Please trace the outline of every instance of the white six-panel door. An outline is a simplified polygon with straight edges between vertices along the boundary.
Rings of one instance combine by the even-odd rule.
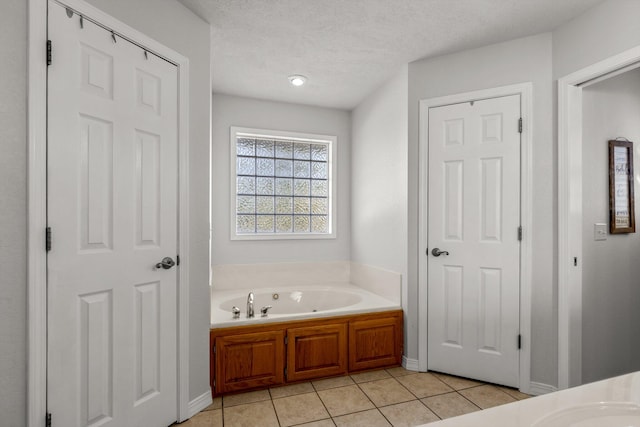
[[[78,15],[69,16],[62,6],[49,1],[49,36],[53,45],[53,61],[48,70],[48,223],[52,230],[52,248],[48,255],[48,412],[52,413],[55,426],[167,426],[176,420],[177,410],[177,267],[166,269],[154,267],[165,257],[177,258],[177,70],[175,66],[116,36],[86,19],[81,28]]]
[[[520,214],[520,134],[518,128],[520,113],[520,95],[514,95],[429,109],[428,198],[428,369],[505,385],[518,387],[519,353],[518,346],[520,289],[519,278],[520,244],[518,237]],[[444,252],[438,257],[432,253],[434,247]]]

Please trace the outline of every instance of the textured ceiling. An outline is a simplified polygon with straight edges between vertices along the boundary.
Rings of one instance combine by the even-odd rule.
[[[548,31],[578,15],[603,0],[179,0],[187,7],[212,25],[212,83],[214,92],[266,99],[339,108],[351,109],[395,72],[401,65],[418,59],[452,52]],[[291,74],[302,74],[308,77],[307,85],[297,88],[290,86],[286,77]]]

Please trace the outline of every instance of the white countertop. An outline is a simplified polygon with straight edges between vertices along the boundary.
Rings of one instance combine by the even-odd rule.
[[[617,377],[504,405],[449,419],[427,424],[430,427],[475,427],[480,426],[503,427],[559,427],[563,426],[588,427],[594,426],[603,427],[640,427],[640,372]]]

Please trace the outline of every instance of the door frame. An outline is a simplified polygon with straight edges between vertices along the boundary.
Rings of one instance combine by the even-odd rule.
[[[28,339],[27,427],[40,427],[44,422],[47,411],[47,254],[45,248],[45,229],[47,225],[47,194],[46,153],[47,131],[47,65],[46,56],[47,28],[47,0],[28,0],[28,117],[28,266],[28,313],[27,317]],[[178,73],[178,251],[181,259],[178,271],[177,308],[177,422],[189,419],[189,205],[189,59],[81,0],[55,0],[59,3],[113,30],[118,36],[132,41],[177,66]]]
[[[608,58],[563,77],[558,80],[558,252],[559,256],[558,269],[558,389],[564,389],[582,384],[582,173],[582,88],[640,66],[640,45],[619,54]]]
[[[427,371],[428,363],[427,357],[428,347],[428,258],[424,255],[428,246],[428,130],[429,109],[453,104],[512,95],[521,95],[521,116],[523,120],[523,128],[521,136],[520,205],[521,226],[523,227],[520,256],[520,333],[522,337],[519,361],[519,389],[525,393],[529,393],[531,388],[530,374],[531,354],[531,306],[532,240],[533,233],[531,212],[532,206],[532,115],[532,82],[505,86],[420,100],[419,109],[419,178],[419,242],[418,303],[419,307],[418,320],[418,363],[420,371]]]

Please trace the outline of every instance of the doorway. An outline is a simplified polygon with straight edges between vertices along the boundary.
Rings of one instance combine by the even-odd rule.
[[[582,330],[590,332],[583,334],[582,351],[582,382],[588,383],[640,370],[640,341],[630,338],[637,334],[636,325],[640,324],[640,288],[638,284],[640,276],[640,265],[637,261],[640,251],[640,236],[636,233],[608,234],[598,234],[594,232],[597,227],[609,229],[609,174],[608,141],[616,138],[620,141],[630,141],[634,143],[635,182],[637,182],[640,159],[638,148],[640,141],[640,125],[637,119],[640,115],[640,68],[638,68],[583,88],[583,164],[589,167],[584,169],[583,182],[584,193],[582,206],[583,216],[583,305]]]
[[[530,83],[422,101],[420,111],[420,157],[421,167],[419,311],[419,370],[435,370],[456,375],[517,387],[524,391],[529,390],[530,324],[530,170]]]
[[[640,67],[640,47],[636,47],[559,79],[558,84],[558,248],[559,255],[558,272],[558,385],[561,389],[583,384],[583,341],[582,337],[583,323],[583,215],[583,114],[584,88],[634,69]]]

